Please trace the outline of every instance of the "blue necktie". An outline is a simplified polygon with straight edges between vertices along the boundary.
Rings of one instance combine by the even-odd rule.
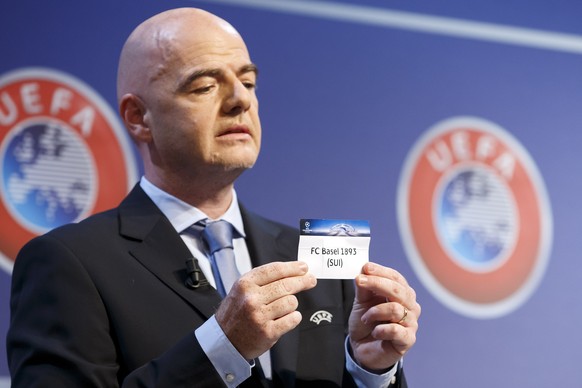
[[[207,223],[202,233],[202,235],[208,246],[210,251],[210,260],[216,284],[216,288],[223,298],[224,298],[234,283],[240,276],[236,264],[234,254],[232,238],[233,232],[233,227],[229,222],[222,220],[217,221],[212,221]]]
[[[207,222],[202,234],[203,239],[206,241],[210,251],[210,261],[218,292],[224,298],[236,280],[240,277],[235,260],[232,241],[233,229],[232,225],[228,222],[223,220]],[[271,363],[269,351],[259,357],[260,364],[264,371],[268,371],[267,377],[271,379]],[[198,225],[203,224],[204,222],[195,224]]]

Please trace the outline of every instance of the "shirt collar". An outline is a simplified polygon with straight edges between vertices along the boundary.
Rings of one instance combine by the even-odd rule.
[[[142,175],[140,182],[140,186],[161,211],[168,219],[177,232],[181,233],[188,228],[197,222],[210,218],[203,212],[197,208],[177,198],[162,190],[153,184]],[[233,188],[233,196],[231,204],[227,210],[219,219],[230,222],[241,237],[246,237],[241,214],[237,198],[236,192]]]

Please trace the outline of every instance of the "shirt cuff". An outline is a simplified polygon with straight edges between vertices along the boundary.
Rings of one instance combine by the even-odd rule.
[[[359,366],[351,356],[349,349],[349,337],[346,337],[345,343],[346,367],[358,387],[373,387],[386,388],[396,383],[396,375],[398,367],[402,360],[397,363],[388,371],[382,374],[376,374],[368,371]]]
[[[200,345],[218,373],[228,387],[236,387],[251,376],[251,368],[254,364],[250,364],[236,349],[231,343],[226,336],[213,315],[210,319],[208,319],[205,323],[195,330],[195,335]]]

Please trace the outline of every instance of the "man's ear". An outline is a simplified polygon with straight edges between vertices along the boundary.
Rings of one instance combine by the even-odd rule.
[[[149,143],[152,138],[151,130],[147,122],[146,116],[147,110],[142,100],[137,96],[133,94],[126,94],[121,99],[119,105],[119,113],[132,139],[137,143]]]

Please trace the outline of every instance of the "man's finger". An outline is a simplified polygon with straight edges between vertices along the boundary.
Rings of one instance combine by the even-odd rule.
[[[397,302],[402,304],[409,308],[413,306],[416,296],[413,289],[409,286],[387,278],[375,276],[363,275],[358,275],[356,281],[357,289],[361,289],[369,292],[376,296],[380,296],[386,298],[387,301]],[[357,292],[357,297],[370,296],[370,294],[362,294],[361,292]]]
[[[302,291],[315,287],[317,280],[310,272],[302,276],[297,276],[280,279],[271,283],[264,285],[261,289],[261,296],[265,305],[283,297],[289,295],[294,295]]]
[[[255,284],[261,286],[272,283],[278,280],[286,278],[304,275],[308,272],[308,267],[306,263],[299,261],[292,261],[288,262],[274,262],[263,265],[254,269],[245,275],[246,278]]]
[[[265,312],[271,320],[275,320],[280,318],[291,313],[297,309],[298,305],[298,299],[293,295],[288,295],[276,300],[264,307]]]
[[[391,268],[380,265],[372,262],[368,262],[363,266],[362,270],[362,274],[377,276],[385,278],[390,279],[401,284],[408,286],[408,282],[407,282],[406,278],[397,271]]]

